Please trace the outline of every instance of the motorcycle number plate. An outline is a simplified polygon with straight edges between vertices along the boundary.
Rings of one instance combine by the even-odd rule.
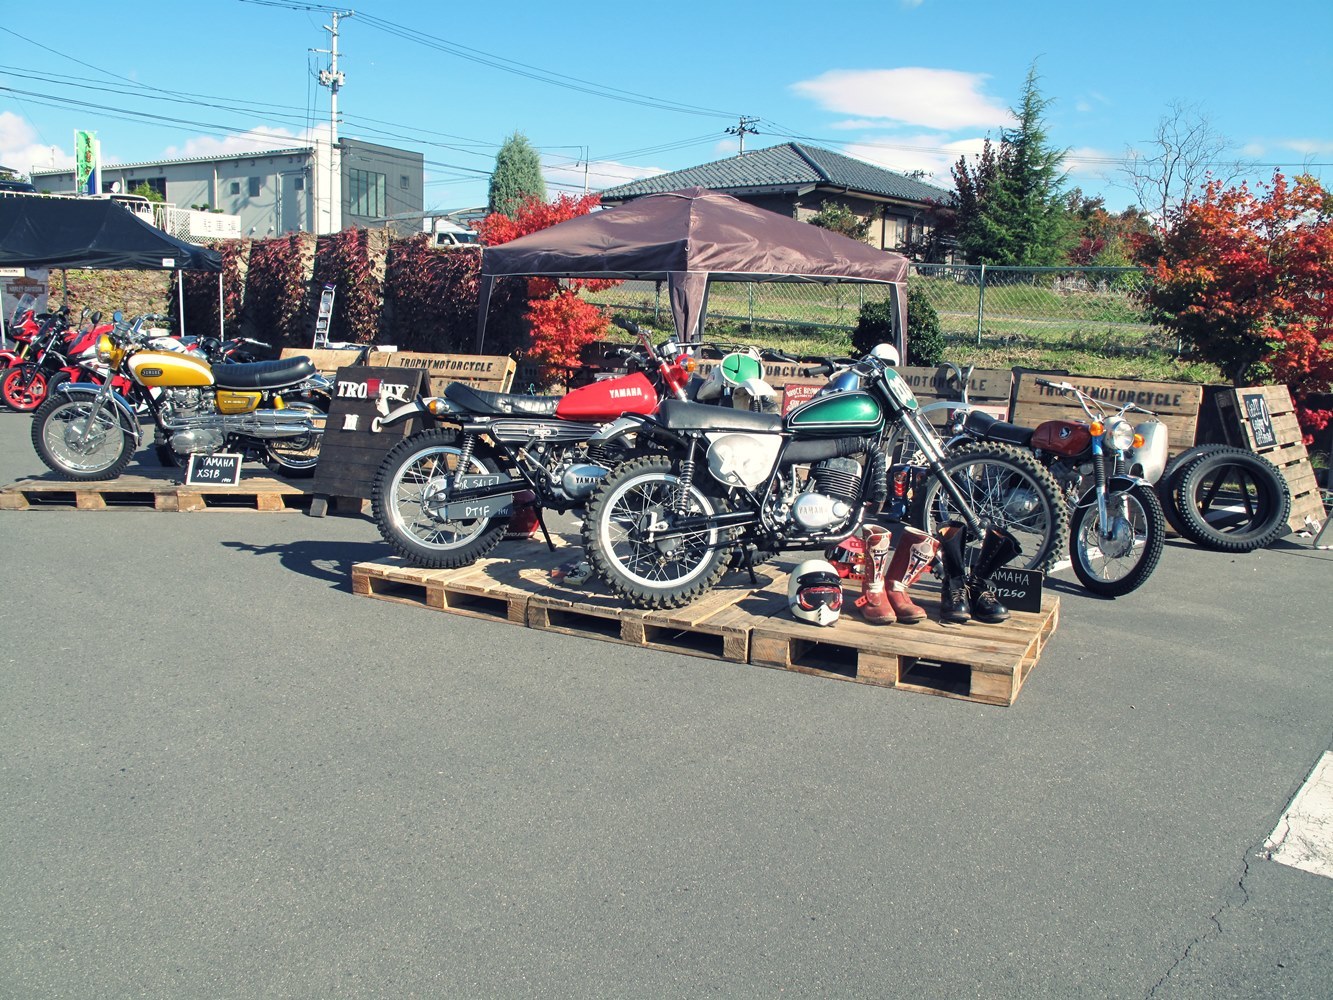
[[[510,516],[512,512],[513,494],[507,494],[499,496],[447,504],[442,512],[447,519],[454,520],[487,519],[494,517]],[[462,476],[458,489],[471,489],[503,483],[508,481],[504,476],[472,474]]]
[[[917,408],[917,401],[914,394],[906,382],[897,372],[890,370],[885,372],[886,381],[891,395],[904,409],[913,410]]]

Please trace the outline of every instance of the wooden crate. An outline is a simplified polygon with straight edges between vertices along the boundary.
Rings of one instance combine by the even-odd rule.
[[[164,474],[160,476],[124,475],[114,480],[95,482],[70,482],[51,479],[30,479],[17,482],[0,489],[0,510],[73,509],[85,510],[144,509],[177,512],[236,510],[275,512],[308,509],[313,495],[299,487],[267,477],[244,478],[237,485],[183,485]]]
[[[834,628],[821,628],[791,618],[786,604],[788,564],[760,567],[757,585],[744,573],[728,574],[721,586],[684,608],[658,612],[629,608],[594,579],[580,586],[567,586],[551,579],[550,569],[580,557],[582,551],[566,537],[554,553],[538,542],[501,543],[496,556],[457,570],[418,570],[397,561],[355,564],[352,590],[360,595],[551,632],[714,659],[777,668],[806,674],[1002,706],[1012,705],[1058,623],[1059,599],[1047,594],[1039,614],[1017,613],[1003,624],[942,625],[933,620],[914,625],[871,626],[860,620],[850,603],[858,591],[849,588],[843,616]],[[934,617],[938,617],[938,589],[920,585],[912,594]]]
[[[1292,505],[1288,526],[1293,531],[1304,530],[1307,517],[1322,522],[1326,515],[1321,493],[1303,439],[1289,390],[1286,385],[1270,385],[1226,390],[1217,395],[1217,401],[1228,443],[1254,451],[1278,467],[1286,479],[1291,493]]]
[[[1187,450],[1195,444],[1203,387],[1198,384],[1084,377],[1073,375],[1047,375],[1027,371],[1019,373],[1015,387],[1011,421],[1026,427],[1034,427],[1047,420],[1058,419],[1087,421],[1086,417],[1077,400],[1036,384],[1035,378],[1047,377],[1052,381],[1067,381],[1110,405],[1113,411],[1129,400],[1154,412],[1167,429],[1170,457]],[[1132,413],[1126,416],[1133,424],[1148,418]]]

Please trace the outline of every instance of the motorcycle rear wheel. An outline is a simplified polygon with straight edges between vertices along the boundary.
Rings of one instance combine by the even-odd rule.
[[[1008,529],[1022,545],[1022,555],[1012,564],[1018,568],[1048,570],[1065,554],[1069,527],[1069,515],[1059,485],[1049,471],[1028,451],[998,443],[985,442],[964,444],[952,449],[942,462],[946,473],[955,482],[983,525]],[[938,479],[930,474],[913,500],[910,521],[932,535],[944,522],[965,519]]]
[[[458,472],[462,453],[455,431],[434,427],[404,439],[385,455],[372,488],[372,515],[383,538],[411,565],[432,569],[455,568],[471,564],[491,552],[504,537],[510,517],[448,520],[427,511],[427,500],[447,487],[447,480]],[[489,457],[473,455],[467,467],[467,474],[499,475],[498,466]]]
[[[1116,597],[1129,593],[1143,584],[1154,570],[1162,555],[1166,525],[1161,505],[1151,486],[1135,486],[1120,496],[1108,497],[1107,503],[1114,533],[1117,522],[1132,534],[1126,538],[1103,538],[1100,529],[1097,504],[1092,502],[1073,511],[1070,527],[1070,555],[1075,575],[1086,589],[1101,596]]]
[[[594,570],[611,589],[635,607],[650,609],[672,608],[687,605],[711,589],[727,571],[731,546],[729,530],[713,529],[675,538],[652,540],[644,536],[649,522],[671,524],[676,495],[683,486],[669,457],[649,455],[621,464],[607,477],[588,503],[582,530],[585,551]],[[725,501],[702,491],[697,483],[691,483],[685,496],[690,515],[710,516],[725,510]]]
[[[26,363],[7,370],[0,385],[0,397],[9,408],[22,412],[31,412],[36,410],[48,396],[49,378],[46,372],[37,365]]]
[[[102,406],[94,416],[94,402],[89,399],[72,399],[58,394],[42,404],[34,415],[31,431],[31,439],[39,458],[53,471],[65,479],[75,481],[96,481],[118,478],[133,456],[134,437],[121,424],[116,411],[110,406]]]
[[[330,404],[328,397],[317,397],[310,400],[295,400],[286,403],[284,410],[308,412],[319,429],[315,432],[294,438],[272,439],[265,442],[264,459],[267,466],[274,471],[290,478],[308,478],[314,475],[318,461],[325,423]]]

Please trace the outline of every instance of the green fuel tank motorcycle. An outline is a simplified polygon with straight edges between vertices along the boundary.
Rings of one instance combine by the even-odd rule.
[[[822,550],[857,533],[867,517],[877,514],[889,494],[885,439],[895,427],[910,438],[975,540],[989,527],[1007,528],[1021,541],[1024,566],[1047,566],[1063,539],[1068,519],[1056,485],[1030,455],[997,447],[984,462],[953,468],[936,432],[919,411],[914,394],[895,369],[897,351],[882,344],[861,360],[843,368],[827,362],[803,374],[833,376],[820,393],[784,416],[667,400],[652,416],[625,415],[595,436],[604,445],[630,433],[657,444],[650,453],[621,465],[605,478],[588,503],[582,533],[589,561],[603,581],[630,604],[643,608],[681,607],[700,597],[716,584],[729,568],[751,565],[756,554],[805,549]],[[1017,519],[1010,508],[989,498],[1011,496],[1017,486],[1036,499]]]

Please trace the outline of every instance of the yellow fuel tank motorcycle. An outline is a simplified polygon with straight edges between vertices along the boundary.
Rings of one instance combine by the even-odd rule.
[[[123,471],[141,442],[140,422],[152,419],[158,454],[167,460],[227,450],[261,460],[275,471],[294,478],[314,475],[333,383],[316,372],[308,358],[211,365],[203,357],[152,347],[139,319],[119,325],[99,338],[96,357],[111,373],[101,386],[67,382],[57,387],[34,415],[31,437],[37,454],[48,467],[63,478],[78,481],[113,479]]]

